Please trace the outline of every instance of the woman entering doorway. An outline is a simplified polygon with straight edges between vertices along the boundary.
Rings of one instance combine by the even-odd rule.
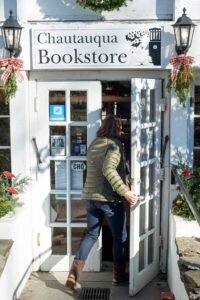
[[[130,136],[131,102],[131,81],[102,81],[102,119],[104,119],[106,115],[112,114],[120,117],[122,121],[123,142],[126,162],[127,172],[128,174],[130,167],[131,159],[130,148]],[[102,235],[102,269],[108,269],[112,268],[112,249],[111,245],[112,241],[112,236],[108,225],[105,219],[103,220]],[[129,246],[130,210],[130,206],[125,201],[126,219],[126,225],[127,239],[125,243],[125,258],[126,262],[129,262]],[[129,176],[127,173],[127,179]]]

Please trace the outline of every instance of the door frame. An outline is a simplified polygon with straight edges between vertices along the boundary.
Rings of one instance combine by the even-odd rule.
[[[163,86],[162,97],[167,99],[167,109],[164,115],[164,134],[170,134],[170,96],[167,92],[166,86],[169,70],[161,70],[158,68],[154,68],[153,70],[149,69],[121,70],[116,71],[108,70],[104,70],[100,72],[95,70],[82,70],[70,72],[62,71],[31,71],[29,74],[29,100],[31,97],[35,97],[36,107],[40,105],[39,101],[37,99],[37,88],[38,82],[42,81],[47,82],[55,81],[55,77],[57,82],[70,81],[85,81],[86,78],[88,82],[89,81],[93,81],[94,79],[100,81],[110,80],[115,81],[131,81],[132,78],[139,78],[160,79],[164,82]],[[163,183],[162,192],[162,198],[163,198],[161,210],[161,232],[163,243],[161,251],[161,260],[160,264],[162,272],[166,272],[167,266],[168,240],[168,230],[169,222],[168,218],[169,204],[170,174],[170,170],[169,166],[170,156],[170,148],[168,145],[167,148],[164,159],[165,169],[165,179]],[[33,246],[37,239],[37,232],[33,232]],[[30,150],[32,147],[31,142],[31,133],[29,133],[29,144]],[[34,265],[34,269],[38,271],[40,264],[36,263]],[[39,254],[38,251],[34,251],[34,255],[36,258]],[[29,102],[29,111],[33,109]],[[32,164],[29,162],[30,169],[32,168]]]

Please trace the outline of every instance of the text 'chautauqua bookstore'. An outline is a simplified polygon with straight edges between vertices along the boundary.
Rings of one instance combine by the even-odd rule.
[[[33,69],[56,69],[60,68],[101,67],[119,67],[155,65],[150,51],[151,37],[151,29],[136,29],[138,30],[127,29],[113,30],[107,29],[101,30],[37,30],[33,31]],[[154,50],[160,51],[160,28],[157,31],[157,40],[153,42],[158,44],[154,46]]]

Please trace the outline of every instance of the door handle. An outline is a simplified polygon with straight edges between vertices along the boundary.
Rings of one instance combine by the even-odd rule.
[[[40,155],[37,144],[35,136],[34,138],[33,136],[32,141],[34,148],[36,156],[37,162],[38,165],[42,164],[42,159],[41,161]]]

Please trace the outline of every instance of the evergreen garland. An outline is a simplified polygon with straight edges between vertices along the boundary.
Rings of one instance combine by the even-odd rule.
[[[127,0],[76,0],[76,1],[81,7],[85,8],[89,8],[94,11],[98,12],[107,11],[111,11],[115,9],[119,9],[121,6],[126,5]]]

